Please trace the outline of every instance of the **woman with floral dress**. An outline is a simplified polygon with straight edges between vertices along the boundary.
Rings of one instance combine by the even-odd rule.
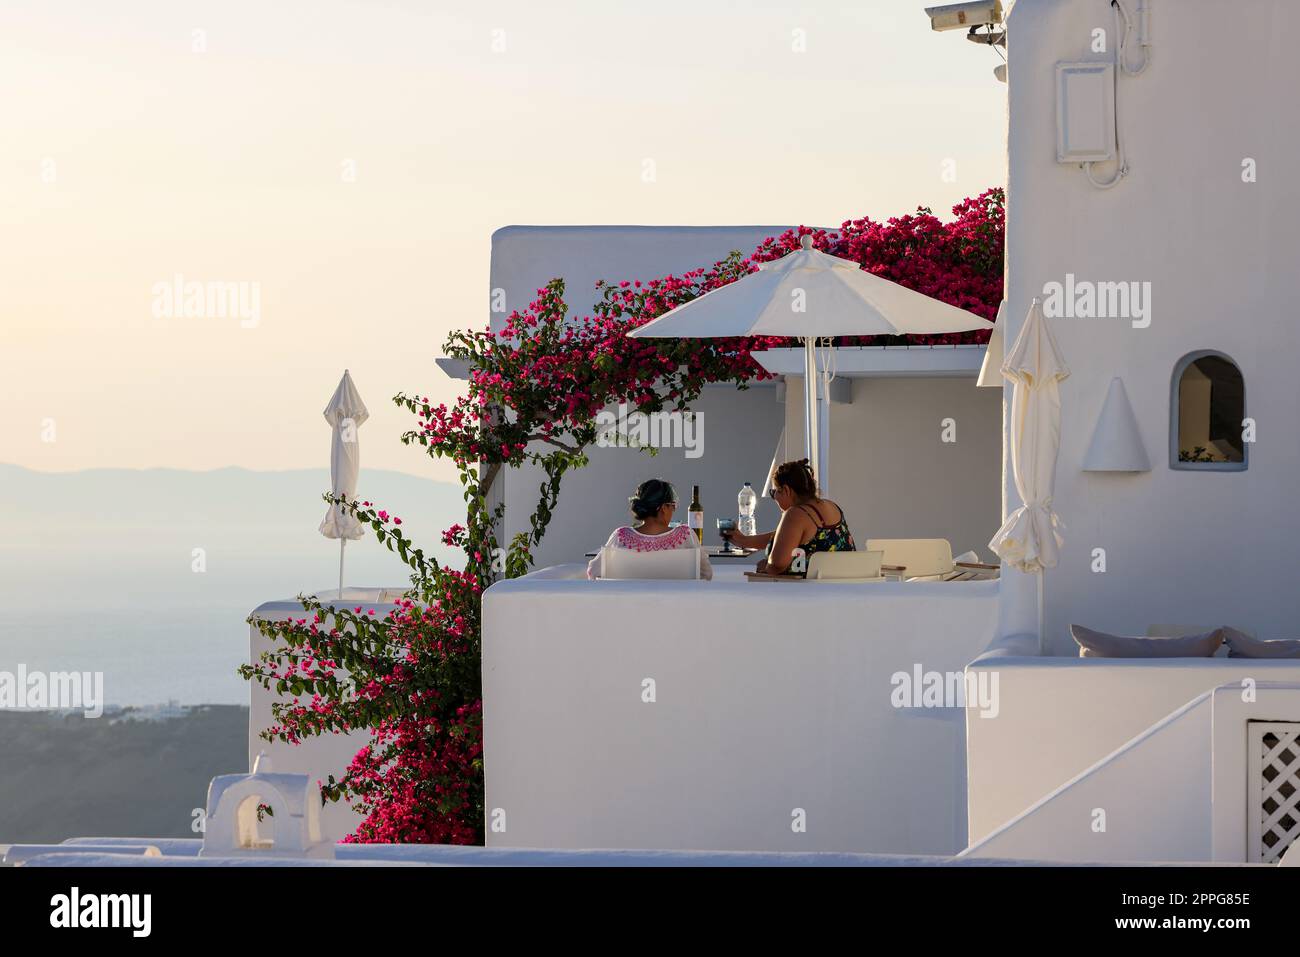
[[[674,527],[670,525],[677,503],[677,497],[672,484],[660,479],[650,479],[640,485],[629,501],[630,511],[635,521],[633,526],[623,526],[613,531],[605,547],[629,549],[640,552],[646,552],[685,548],[694,548],[699,552],[700,579],[712,579],[712,569],[705,550],[701,547],[692,529],[684,525]],[[599,576],[601,558],[599,553],[588,565],[587,577],[592,580]]]

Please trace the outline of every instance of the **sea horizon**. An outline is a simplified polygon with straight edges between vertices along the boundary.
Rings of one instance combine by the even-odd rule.
[[[317,529],[326,507],[319,495],[328,487],[328,469],[257,470],[234,466],[208,470],[150,469],[95,469],[50,473],[0,463],[0,501],[14,517],[0,549],[0,671],[13,672],[19,664],[43,672],[103,672],[104,705],[127,707],[226,705],[249,705],[249,687],[235,670],[249,659],[249,614],[263,603],[337,588],[339,542],[324,538]],[[455,557],[453,550],[441,544],[441,531],[462,517],[459,485],[363,466],[359,494],[401,515],[410,534],[439,561]],[[351,586],[404,586],[410,571],[392,554],[368,536],[346,545],[345,582]]]

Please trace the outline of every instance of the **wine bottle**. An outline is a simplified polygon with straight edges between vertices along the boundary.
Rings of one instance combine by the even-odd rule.
[[[688,510],[688,525],[696,534],[701,546],[703,541],[704,519],[704,511],[700,501],[700,487],[696,484],[693,488],[693,497]]]

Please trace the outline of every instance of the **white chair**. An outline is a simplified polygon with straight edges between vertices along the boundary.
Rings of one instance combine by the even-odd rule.
[[[954,569],[951,573],[943,576],[942,580],[946,582],[992,580],[1000,577],[1000,565],[981,562],[977,553],[972,550],[955,557],[953,561]]]
[[[836,552],[815,552],[808,561],[807,579],[812,581],[845,583],[885,581],[881,571],[883,551],[838,551]]]
[[[938,580],[954,571],[954,565],[950,541],[944,539],[868,539],[865,546],[867,551],[882,551],[884,555],[883,564],[904,567],[901,577],[909,581],[922,580]]]
[[[600,553],[600,579],[609,580],[698,580],[700,576],[700,548],[667,549],[656,551],[639,552],[632,549],[603,546]]]

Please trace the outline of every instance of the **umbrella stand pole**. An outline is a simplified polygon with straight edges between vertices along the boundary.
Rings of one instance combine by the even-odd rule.
[[[829,433],[831,420],[830,375],[825,363],[819,374],[820,397],[821,403],[818,408],[818,469],[815,473],[820,492],[824,496],[829,497],[830,441]]]
[[[805,356],[804,383],[805,403],[805,457],[809,460],[816,478],[821,481],[819,454],[819,428],[815,339],[807,336],[804,340]]]
[[[1037,628],[1039,643],[1039,654],[1041,657],[1044,653],[1044,570],[1040,568],[1036,576],[1037,580]]]
[[[344,554],[346,538],[340,537],[340,544],[339,580],[338,589],[338,600],[342,599],[344,568]]]

